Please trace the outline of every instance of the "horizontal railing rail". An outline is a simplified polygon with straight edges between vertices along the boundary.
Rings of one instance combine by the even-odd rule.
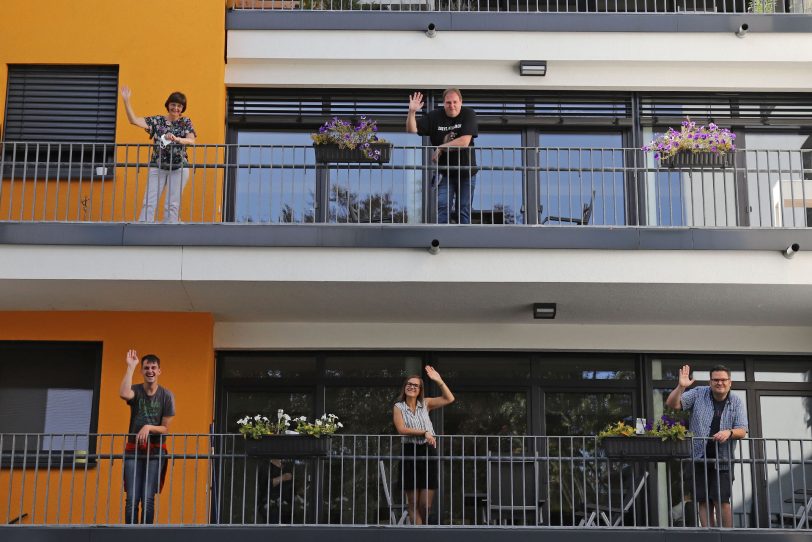
[[[420,11],[447,12],[555,13],[603,14],[610,13],[624,14],[629,13],[662,14],[674,13],[779,15],[784,14],[812,14],[812,4],[807,0],[632,0],[420,0],[228,0],[227,7],[233,10],[335,11],[362,11],[385,12]]]
[[[101,145],[42,142],[4,142],[0,159],[0,221],[117,222],[233,222],[247,224],[403,224],[454,223],[480,225],[715,227],[802,228],[812,223],[812,150],[747,149],[721,156],[689,155],[665,162],[637,148],[474,147],[475,167],[461,154],[451,154],[434,161],[435,147],[387,146],[381,157],[321,156],[312,145],[195,145],[187,148],[188,162],[158,166],[151,162],[153,146],[144,144]]]
[[[128,434],[0,434],[0,525],[113,525],[144,522],[165,525],[297,525],[409,526],[421,521],[439,526],[616,528],[661,527],[709,527],[730,521],[737,528],[809,530],[812,526],[812,439],[748,439],[736,441],[730,450],[708,439],[717,459],[692,459],[692,448],[706,450],[706,439],[686,440],[681,446],[642,437],[622,438],[620,449],[593,437],[558,437],[439,435],[436,449],[407,446],[395,435],[335,435],[331,438],[277,436],[254,442],[233,434],[171,434],[147,447],[127,446]],[[700,503],[718,499],[717,486],[731,494],[728,516],[720,518]],[[433,499],[414,500],[425,487],[433,488]],[[162,488],[154,494],[144,487]]]

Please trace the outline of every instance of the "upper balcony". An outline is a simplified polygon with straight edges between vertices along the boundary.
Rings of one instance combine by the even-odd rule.
[[[739,29],[772,32],[809,32],[807,16],[812,15],[812,2],[807,0],[491,0],[226,0],[228,30],[295,29],[425,30],[430,22],[439,30],[494,30],[519,31],[536,30],[569,32],[578,31],[650,31],[717,32]]]

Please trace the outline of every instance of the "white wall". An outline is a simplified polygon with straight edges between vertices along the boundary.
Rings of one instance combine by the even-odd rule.
[[[638,90],[665,90],[808,91],[812,86],[812,34],[770,33],[750,33],[743,40],[730,33],[635,33],[478,32],[441,31],[431,40],[421,32],[331,31],[233,31],[228,32],[226,82],[228,86],[313,87],[370,87],[415,88],[457,86],[464,88]],[[544,77],[519,77],[517,67],[520,59],[548,60],[548,75]]]

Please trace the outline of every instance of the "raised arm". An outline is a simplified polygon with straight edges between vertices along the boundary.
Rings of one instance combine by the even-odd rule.
[[[666,406],[667,406],[676,410],[681,410],[682,408],[681,398],[684,391],[694,383],[694,380],[690,378],[690,369],[689,365],[684,365],[680,370],[679,375],[678,384],[671,392],[666,400]]]
[[[131,89],[126,86],[122,86],[121,90],[121,94],[129,122],[134,125],[144,129],[148,128],[145,118],[135,115],[131,105]]]
[[[406,123],[406,132],[411,133],[418,133],[416,115],[417,111],[421,110],[424,105],[423,96],[419,91],[409,96],[409,108]]]
[[[127,368],[120,385],[120,396],[122,400],[129,401],[136,395],[132,390],[132,381],[133,375],[140,362],[137,352],[133,349],[129,349],[127,353],[126,360]]]
[[[443,407],[454,402],[456,398],[442,379],[439,373],[432,367],[427,365],[425,368],[428,378],[437,384],[442,394],[442,397],[427,398],[425,399],[428,410],[431,410]]]

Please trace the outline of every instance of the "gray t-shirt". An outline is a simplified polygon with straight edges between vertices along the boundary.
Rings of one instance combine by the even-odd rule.
[[[135,435],[146,425],[161,425],[162,417],[175,416],[175,404],[174,397],[171,391],[159,385],[154,395],[148,396],[142,384],[134,384],[131,388],[135,395],[127,402],[131,410],[129,429],[130,436],[127,441],[135,443]],[[159,443],[161,435],[155,434],[150,436],[150,442]]]

